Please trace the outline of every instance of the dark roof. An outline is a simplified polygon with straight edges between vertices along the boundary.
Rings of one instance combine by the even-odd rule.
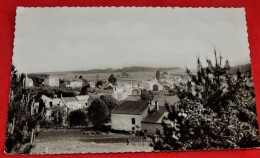
[[[62,97],[62,99],[66,102],[74,102],[78,101],[76,97]]]
[[[112,114],[124,114],[139,115],[143,113],[148,107],[148,103],[145,101],[125,101],[125,102],[116,107],[112,112]]]
[[[161,96],[155,95],[155,98],[154,96],[153,101],[158,101],[159,105],[161,106],[165,105],[165,101],[167,101],[168,104],[171,105],[180,100],[179,99],[177,96],[178,95],[170,96]]]
[[[146,116],[142,121],[142,122],[157,123],[160,118],[162,117],[165,112],[168,112],[167,108],[164,106],[159,106],[159,110],[151,113]]]

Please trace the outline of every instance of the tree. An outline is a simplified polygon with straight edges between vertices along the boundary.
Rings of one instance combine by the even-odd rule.
[[[155,76],[158,81],[160,80],[161,76],[159,69],[158,71],[157,69],[156,74]]]
[[[52,108],[52,110],[51,115],[53,124],[56,126],[56,130],[58,126],[62,125],[65,115],[65,109],[60,107],[56,107]]]
[[[89,119],[92,123],[95,129],[101,129],[104,123],[108,122],[109,118],[109,110],[107,106],[102,99],[95,99],[91,104],[91,105],[88,109],[88,117]]]
[[[112,73],[108,79],[108,81],[114,85],[115,83],[116,85],[117,80]]]
[[[80,110],[77,110],[71,111],[68,117],[68,120],[70,124],[70,126],[73,126],[86,125],[87,120],[87,116],[86,112],[83,112],[85,111],[78,109]]]
[[[11,90],[10,95],[8,115],[7,129],[5,145],[5,151],[8,153],[27,153],[32,147],[31,143],[37,131],[37,127],[39,124],[39,122],[42,118],[42,113],[34,113],[32,109],[35,101],[35,95],[28,93],[24,86],[23,82],[25,75],[23,74],[19,74],[16,69],[14,65],[12,65],[11,74],[11,81],[10,86]]]
[[[103,83],[101,80],[98,80],[96,83],[96,87],[102,87]]]
[[[109,112],[109,117],[111,115],[111,111],[116,107],[120,104],[119,103],[115,98],[112,97],[114,96],[108,95],[103,95],[99,98],[107,105]]]
[[[153,92],[149,90],[150,91],[145,90],[142,90],[141,93],[141,99],[144,100],[149,101],[153,100],[154,96],[154,93]]]
[[[163,120],[164,132],[164,137],[160,137],[159,141],[154,141],[154,150],[183,150],[206,149],[227,149],[251,147],[259,146],[258,135],[258,128],[256,116],[256,104],[255,104],[252,84],[250,84],[252,76],[250,70],[242,74],[238,67],[236,74],[232,74],[230,69],[229,62],[222,63],[222,56],[218,57],[215,51],[215,62],[213,65],[211,61],[207,59],[207,66],[203,67],[198,57],[197,63],[197,75],[192,74],[190,70],[187,69],[187,73],[191,79],[184,87],[175,87],[180,101],[173,105],[168,105],[169,115]]]
[[[88,84],[86,85],[81,88],[80,95],[87,95],[88,93],[88,88],[90,88],[90,85]]]

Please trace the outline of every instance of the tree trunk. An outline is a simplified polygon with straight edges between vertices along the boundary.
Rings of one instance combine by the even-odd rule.
[[[13,134],[14,129],[15,125],[15,118],[14,116],[13,121],[11,130],[11,134]]]

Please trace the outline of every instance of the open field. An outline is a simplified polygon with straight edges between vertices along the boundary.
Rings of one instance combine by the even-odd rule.
[[[79,130],[71,130],[67,131],[43,131],[36,137],[35,146],[32,150],[30,154],[51,154],[74,153],[98,153],[121,152],[151,152],[153,148],[149,146],[151,140],[147,139],[147,140],[143,142],[137,139],[133,140],[128,146],[126,141],[128,137],[131,141],[132,140],[130,135],[124,134],[113,133],[105,134],[107,133],[93,134],[88,135],[83,132]]]
[[[66,80],[71,80],[75,79],[75,75],[80,76],[78,75],[83,75],[81,76],[89,81],[96,81],[97,79],[97,74],[99,80],[107,80],[111,74],[115,74],[114,75],[118,80],[118,81],[122,80],[120,81],[138,82],[150,79],[154,79],[155,77],[156,71],[142,71],[140,72],[128,72],[129,76],[130,77],[122,77],[122,73],[120,72],[116,72],[98,73],[83,73],[65,72],[57,72],[49,73],[50,75],[54,75]],[[181,69],[177,69],[179,70],[169,71],[168,70],[168,74],[175,75],[186,75],[185,70]]]

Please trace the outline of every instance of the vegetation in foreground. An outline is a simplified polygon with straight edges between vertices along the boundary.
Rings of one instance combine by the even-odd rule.
[[[208,149],[225,149],[246,148],[259,147],[259,135],[257,119],[255,98],[252,80],[251,69],[242,74],[239,68],[237,70],[236,75],[231,75],[229,63],[227,60],[223,65],[221,56],[218,58],[215,51],[215,63],[213,63],[209,60],[207,60],[207,66],[203,67],[199,58],[197,61],[197,75],[192,74],[187,68],[187,74],[191,77],[191,81],[182,87],[176,87],[180,101],[173,105],[168,105],[169,114],[167,118],[164,119],[164,133],[159,133],[159,139],[154,139],[154,150],[185,150]]]

